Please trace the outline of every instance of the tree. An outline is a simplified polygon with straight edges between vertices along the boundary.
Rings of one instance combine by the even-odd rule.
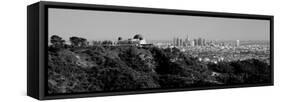
[[[112,45],[113,43],[113,42],[109,40],[106,40],[101,43],[104,45]]]
[[[70,37],[70,41],[72,46],[78,47],[79,45],[79,37],[77,37],[73,36],[75,37]]]
[[[52,35],[51,38],[50,42],[51,42],[54,47],[63,47],[65,43],[65,40],[64,40],[60,37],[57,35]]]
[[[72,46],[77,47],[84,47],[88,46],[88,43],[87,39],[79,37],[77,37],[73,36],[75,37],[70,37],[70,41]]]
[[[100,41],[92,41],[92,45],[94,46],[101,45],[102,42]]]
[[[88,42],[87,39],[83,38],[79,38],[79,41],[81,45],[79,46],[84,47],[88,46]]]
[[[235,69],[234,67],[229,64],[231,63],[225,62],[220,62],[217,64],[209,64],[208,67],[210,69],[217,72],[222,73],[234,73]]]

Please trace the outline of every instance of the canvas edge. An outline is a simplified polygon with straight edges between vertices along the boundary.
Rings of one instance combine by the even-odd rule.
[[[40,47],[40,56],[39,58],[41,63],[40,64],[39,78],[38,93],[39,93],[38,97],[30,96],[37,99],[42,100],[58,99],[73,98],[94,97],[101,96],[105,96],[126,95],[141,94],[152,93],[173,92],[185,91],[200,90],[220,89],[237,88],[253,87],[266,86],[273,86],[274,84],[274,64],[273,66],[274,58],[274,53],[273,39],[274,39],[273,35],[274,31],[273,26],[273,20],[274,16],[272,15],[265,15],[247,14],[233,13],[217,12],[195,11],[168,9],[151,8],[135,7],[118,6],[106,5],[85,4],[79,3],[69,3],[57,2],[41,1],[34,4],[38,3],[40,6],[39,23],[40,29],[38,27],[40,34],[40,45],[42,45],[46,48],[46,40],[48,36],[46,33],[46,21],[45,17],[47,6],[51,5],[73,7],[73,8],[80,7],[91,8],[89,9],[96,8],[96,7],[102,9],[109,8],[111,9],[122,8],[118,10],[120,10],[129,12],[133,12],[140,11],[144,13],[146,12],[159,13],[166,13],[164,14],[170,13],[174,15],[178,14],[183,15],[192,14],[190,15],[202,16],[227,17],[232,18],[236,18],[257,19],[261,19],[270,20],[270,48],[271,56],[272,78],[272,82],[263,84],[245,85],[222,86],[208,87],[193,88],[173,89],[163,89],[155,90],[135,91],[121,92],[101,93],[79,94],[69,95],[47,96],[45,93],[45,89],[46,85],[44,84],[45,76],[45,71],[44,65],[46,64],[44,60],[46,56],[45,56],[41,54],[45,54],[44,49],[45,48]],[[31,58],[28,58],[28,62],[29,60]],[[132,10],[134,11],[129,11]]]

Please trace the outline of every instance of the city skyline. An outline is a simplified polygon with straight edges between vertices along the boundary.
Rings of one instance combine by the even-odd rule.
[[[131,38],[134,34],[141,34],[148,40],[171,40],[175,37],[180,37],[184,38],[187,34],[191,39],[203,37],[210,40],[269,40],[269,21],[263,20],[244,19],[222,18],[207,17],[193,16],[180,16],[172,15],[154,14],[132,13],[123,12],[97,11],[79,10],[59,9],[55,9],[51,8],[53,9],[49,9],[49,37],[53,35],[58,35],[67,40],[72,36],[77,36],[86,38],[90,40],[117,40],[118,37],[122,37],[125,39]]]

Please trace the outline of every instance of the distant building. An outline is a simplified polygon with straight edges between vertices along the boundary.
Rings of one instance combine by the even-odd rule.
[[[143,39],[139,41],[139,44],[148,44],[145,42],[147,41]]]
[[[176,38],[173,38],[173,46],[176,46]]]
[[[186,38],[186,42],[190,41],[189,40],[189,36],[187,34]]]
[[[195,44],[194,40],[191,40],[190,42],[190,46],[193,46],[191,47],[195,46]]]
[[[197,39],[192,40],[194,41],[194,46],[198,46],[198,44]]]
[[[189,44],[190,44],[188,35],[187,34],[184,44],[185,42],[185,46],[189,46]]]
[[[172,41],[171,42],[173,46],[180,47],[196,46],[210,46],[214,45],[214,43],[209,41],[206,39],[200,37],[198,38],[190,39],[188,35],[185,35],[187,36],[182,38],[180,37],[174,37]],[[218,44],[221,45],[225,45],[223,44]]]
[[[202,46],[206,46],[206,40],[204,39],[202,39]]]
[[[120,36],[118,39],[117,45],[124,45],[137,46],[146,45],[147,43],[145,39],[142,35],[138,34],[134,36],[132,40],[132,38],[130,38],[127,40],[122,40],[122,39]]]
[[[240,41],[238,40],[236,40],[236,45],[237,47],[240,46]]]
[[[203,42],[202,38],[199,38],[198,41],[198,46],[202,46]]]
[[[181,38],[179,40],[179,46],[183,46],[183,42]]]
[[[180,43],[179,38],[176,38],[176,46],[179,46]]]

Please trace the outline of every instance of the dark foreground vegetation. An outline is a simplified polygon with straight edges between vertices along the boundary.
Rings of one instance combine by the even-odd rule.
[[[203,63],[192,57],[181,52],[177,48],[169,49],[162,49],[155,47],[118,46],[82,46],[78,47],[72,46],[60,46],[54,44],[48,47],[48,94],[64,93],[93,92],[137,90],[156,88],[166,89],[175,88],[185,88],[209,86],[232,85],[254,84],[271,83],[271,74],[270,65],[255,59],[251,59],[242,61],[228,62],[220,62],[216,64],[212,63]]]

